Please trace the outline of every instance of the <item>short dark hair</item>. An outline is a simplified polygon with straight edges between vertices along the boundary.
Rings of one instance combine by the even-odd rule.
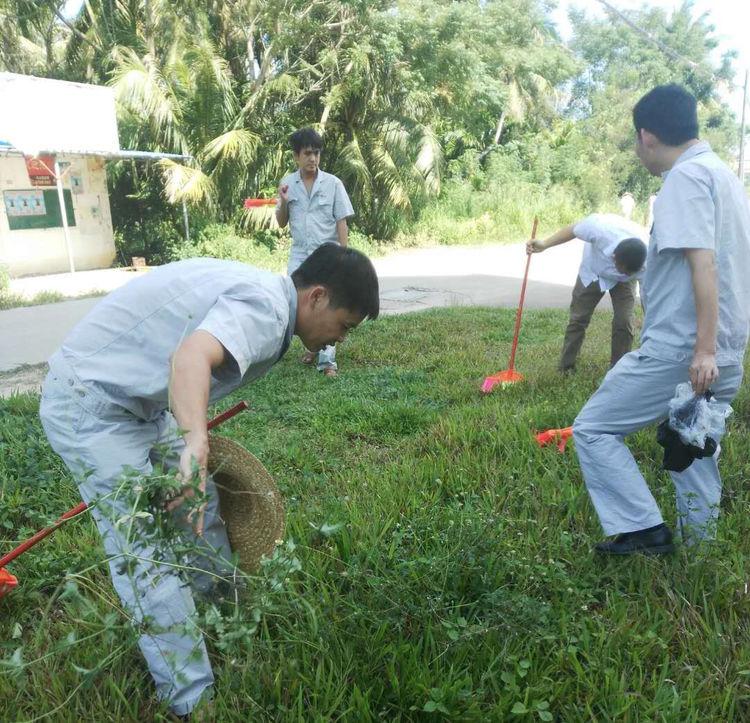
[[[289,138],[289,142],[292,149],[295,153],[299,153],[306,148],[310,148],[318,150],[322,150],[323,146],[323,141],[321,136],[312,128],[308,127],[304,127],[291,134]]]
[[[325,243],[316,249],[292,274],[293,283],[298,290],[319,284],[327,287],[330,293],[331,305],[335,308],[346,308],[372,320],[376,319],[379,313],[379,284],[376,271],[370,259],[364,254],[354,249],[343,247],[336,243]]]
[[[637,132],[643,129],[653,134],[663,143],[669,146],[679,146],[688,141],[697,138],[699,130],[697,114],[697,102],[695,97],[682,86],[675,84],[656,86],[641,98],[633,108],[633,121]]]
[[[615,261],[622,266],[627,274],[632,274],[636,273],[642,269],[647,255],[647,251],[646,244],[639,238],[634,237],[623,240],[619,243],[615,249],[614,254]]]

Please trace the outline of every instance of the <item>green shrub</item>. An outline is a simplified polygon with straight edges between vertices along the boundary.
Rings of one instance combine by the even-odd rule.
[[[209,224],[189,244],[183,243],[173,248],[173,256],[175,260],[204,256],[216,258],[236,260],[275,271],[283,271],[286,267],[289,250],[290,238],[285,234],[280,233],[273,235],[274,231],[264,231],[256,232],[252,235],[243,235],[230,224]],[[262,235],[258,241],[258,234]]]
[[[442,196],[427,208],[420,219],[407,234],[419,245],[434,243],[447,245],[516,242],[528,238],[534,217],[538,215],[540,223],[539,233],[550,232],[573,221],[589,212],[573,190],[559,184],[548,188],[522,180],[512,183],[493,178],[487,180],[485,188],[476,191],[469,182],[451,182],[446,185]]]

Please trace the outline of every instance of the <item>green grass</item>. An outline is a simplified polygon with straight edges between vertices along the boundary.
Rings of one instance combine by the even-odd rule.
[[[96,297],[105,295],[107,292],[99,290],[95,290],[83,294],[72,296],[68,296],[56,291],[43,291],[38,293],[31,298],[26,297],[19,294],[9,293],[0,293],[0,311],[22,307],[27,307],[78,299]]]
[[[581,479],[573,444],[565,454],[535,446],[531,431],[569,425],[604,373],[609,348],[607,314],[595,314],[578,375],[562,378],[554,372],[565,320],[564,311],[528,312],[517,364],[528,381],[485,397],[477,391],[484,375],[506,367],[514,311],[461,308],[385,318],[356,331],[339,352],[341,376],[330,380],[299,364],[299,344],[268,376],[221,406],[246,397],[253,407],[222,430],[254,452],[274,475],[285,497],[288,540],[295,540],[242,600],[235,623],[232,604],[219,605],[205,620],[216,680],[216,720],[493,720],[740,721],[750,717],[750,673],[748,559],[750,555],[748,393],[742,389],[721,455],[725,488],[718,544],[694,556],[683,550],[666,559],[596,560],[589,548],[602,535]],[[90,519],[73,521],[10,566],[22,585],[0,603],[0,720],[159,720],[164,715],[100,562],[103,554]],[[36,396],[22,395],[0,402],[0,536],[5,550],[78,501],[73,483],[40,434]],[[674,520],[673,492],[651,428],[628,439],[669,522]],[[253,627],[242,614],[258,609],[260,622]]]
[[[67,298],[61,293],[53,291],[45,291],[37,294],[32,298],[28,298],[18,294],[8,293],[0,293],[0,310],[6,310],[15,308],[33,306],[63,301]]]

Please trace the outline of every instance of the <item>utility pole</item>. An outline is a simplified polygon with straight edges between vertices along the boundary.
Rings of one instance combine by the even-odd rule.
[[[745,140],[746,118],[747,95],[748,85],[748,69],[746,69],[745,75],[743,95],[741,119],[740,144],[739,149],[738,177],[744,184],[744,170],[745,160],[744,156]]]
[[[65,202],[62,172],[57,156],[55,156],[54,165],[54,172],[63,229],[64,238],[69,262],[69,271],[71,274],[76,272],[75,266],[73,249],[67,217],[67,210]]]

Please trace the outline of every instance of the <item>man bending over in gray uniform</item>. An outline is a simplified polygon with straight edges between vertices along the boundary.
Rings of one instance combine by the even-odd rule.
[[[586,243],[571,301],[569,321],[565,334],[559,366],[559,371],[566,372],[573,370],[595,308],[606,292],[609,292],[613,308],[610,366],[614,366],[621,357],[631,350],[634,336],[635,282],[642,277],[647,249],[643,239],[646,234],[644,229],[628,219],[612,214],[593,214],[575,223],[559,230],[547,238],[527,241],[527,253],[537,253],[578,238]]]
[[[186,586],[168,552],[151,543],[129,539],[117,521],[131,513],[124,494],[115,492],[151,474],[159,461],[180,471],[183,480],[191,480],[194,468],[200,471],[200,488],[206,495],[206,508],[195,517],[194,538],[212,552],[218,568],[231,557],[226,531],[219,515],[216,488],[205,472],[208,453],[207,406],[267,372],[284,355],[295,333],[309,350],[319,350],[343,338],[366,318],[375,319],[379,312],[378,279],[366,255],[328,243],[311,254],[290,277],[259,270],[242,263],[204,258],[176,262],[156,269],[107,296],[72,331],[50,360],[50,370],[43,386],[40,415],[49,442],[70,469],[86,504],[108,495],[107,503],[91,508],[109,558],[111,578],[125,608],[144,631],[138,641],[160,696],[176,715],[187,715],[214,681],[202,635],[193,624],[194,604],[191,588],[207,591],[197,577]],[[183,497],[192,496],[195,485],[184,490]]]

